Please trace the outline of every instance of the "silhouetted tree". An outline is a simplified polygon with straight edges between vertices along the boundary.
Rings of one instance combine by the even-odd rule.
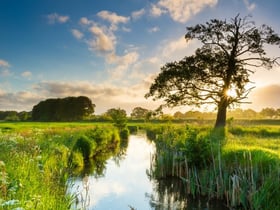
[[[276,58],[267,57],[265,49],[265,44],[276,45],[280,45],[280,36],[275,33],[271,27],[264,25],[257,27],[254,22],[249,20],[248,17],[242,18],[238,15],[230,21],[213,19],[203,24],[198,24],[192,27],[187,27],[187,32],[185,36],[187,41],[194,39],[199,40],[203,45],[196,50],[194,55],[186,57],[179,61],[172,62],[165,64],[151,86],[149,92],[145,97],[152,97],[155,99],[164,99],[166,105],[170,107],[181,105],[191,105],[198,106],[210,104],[215,104],[217,107],[217,113],[215,127],[224,127],[226,124],[226,115],[228,106],[238,103],[243,103],[252,88],[245,88],[250,81],[249,76],[254,73],[257,67],[264,67],[268,69],[272,68],[273,64],[277,63]],[[229,90],[234,91],[234,94],[229,94]]]
[[[84,96],[81,96],[77,97],[70,97],[53,99],[49,99],[40,102],[32,108],[32,120],[37,121],[72,121],[81,120],[86,117],[95,112],[94,111],[95,106],[88,97]]]

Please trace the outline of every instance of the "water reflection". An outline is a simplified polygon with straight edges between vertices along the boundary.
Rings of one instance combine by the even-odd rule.
[[[158,210],[195,209],[212,210],[217,209],[221,210],[226,208],[211,207],[207,201],[199,200],[186,199],[185,187],[180,179],[166,179],[154,180],[147,175],[150,167],[151,156],[155,151],[154,144],[147,140],[146,136],[144,134],[140,135],[131,135],[128,142],[123,144],[119,153],[108,160],[105,159],[102,164],[92,167],[89,163],[89,169],[84,170],[81,176],[74,178],[69,186],[69,191],[76,196],[76,202],[73,204],[72,209],[103,210],[124,210],[128,209],[146,210],[153,209]]]
[[[152,192],[152,185],[147,176],[146,171],[149,167],[151,154],[154,150],[154,145],[150,142],[148,142],[144,134],[142,135],[131,135],[129,139],[127,150],[122,150],[122,153],[118,153],[118,155],[113,157],[103,164],[107,165],[103,171],[103,177],[95,176],[96,172],[91,173],[88,180],[89,184],[88,194],[90,198],[86,209],[96,209],[94,210],[103,209],[128,209],[132,206],[138,209],[149,209],[149,202],[145,194]],[[83,187],[83,178],[76,178],[71,188],[73,193],[77,188],[80,189],[79,194],[85,195],[85,192],[81,193],[81,188],[85,191]],[[74,208],[86,207],[78,203]],[[81,196],[76,196],[80,199],[81,199]]]

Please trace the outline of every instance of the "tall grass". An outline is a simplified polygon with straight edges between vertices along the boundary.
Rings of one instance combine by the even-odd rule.
[[[84,165],[85,155],[79,150],[78,152],[74,147],[77,141],[85,135],[95,144],[99,143],[102,146],[103,150],[96,146],[89,152],[93,157],[97,152],[105,154],[104,148],[117,151],[119,143],[119,138],[118,134],[113,127],[109,126],[96,128],[97,127],[89,124],[56,123],[52,124],[45,123],[11,124],[6,123],[0,125],[0,209],[62,209],[69,209],[73,201],[73,197],[65,192],[68,190],[66,184],[69,177],[74,171],[74,165],[71,158],[71,154],[76,151],[76,157],[80,157],[83,166]],[[94,140],[91,136],[95,135]],[[98,132],[103,134],[95,134]]]
[[[280,209],[279,193],[280,187],[279,179],[280,177],[280,134],[276,128],[264,127],[231,128],[223,132],[219,131],[213,131],[209,128],[201,128],[188,126],[185,128],[171,127],[169,126],[157,133],[155,142],[157,151],[153,159],[151,170],[151,175],[158,178],[173,177],[180,177],[186,184],[186,192],[194,197],[199,196],[206,196],[210,199],[220,199],[224,201],[229,208],[252,209]]]

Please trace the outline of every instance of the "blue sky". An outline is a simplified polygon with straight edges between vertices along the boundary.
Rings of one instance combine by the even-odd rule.
[[[96,113],[102,113],[110,108],[119,107],[126,109],[128,113],[137,105],[151,109],[156,108],[159,102],[153,102],[144,98],[153,79],[159,72],[161,66],[170,61],[178,60],[187,55],[191,55],[200,44],[194,41],[187,44],[184,39],[186,27],[199,23],[203,23],[212,18],[229,19],[240,13],[241,16],[252,15],[252,19],[258,24],[267,24],[273,27],[276,32],[280,33],[279,11],[280,5],[279,0],[157,0],[50,0],[46,1],[40,0],[0,0],[0,110],[24,110],[28,111],[41,100],[60,97],[86,95],[96,104]],[[257,88],[250,94],[251,105],[243,108],[252,108],[256,110],[266,107],[280,108],[280,68],[276,67],[271,71],[261,71],[255,74],[252,78]],[[272,55],[280,54],[279,48],[268,49]]]

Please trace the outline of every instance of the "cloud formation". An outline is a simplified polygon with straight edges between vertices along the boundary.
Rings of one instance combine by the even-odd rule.
[[[104,20],[108,21],[111,25],[111,30],[115,30],[114,31],[118,29],[118,24],[122,23],[126,23],[131,19],[128,17],[122,16],[115,14],[117,13],[107,11],[105,10],[102,11],[97,13],[98,14],[96,15]]]
[[[71,31],[73,35],[76,39],[82,39],[84,35],[83,33],[76,29],[72,29]]]
[[[60,15],[56,13],[52,13],[52,14],[47,15],[47,17],[49,24],[50,24],[61,23],[59,24],[65,23],[70,20],[70,17],[65,15]]]
[[[247,9],[247,10],[251,12],[252,11],[256,8],[256,4],[254,3],[250,3],[249,0],[243,0],[244,3]]]
[[[114,34],[109,30],[105,27],[95,25],[89,28],[90,33],[91,31],[92,37],[90,41],[88,41],[88,44],[91,50],[96,51],[103,53],[106,52],[110,52],[115,51],[116,39]]]
[[[21,76],[25,78],[29,78],[28,79],[32,77],[32,72],[29,71],[25,71],[21,73]]]
[[[0,59],[0,67],[10,67],[10,64],[6,61],[2,59]]]
[[[198,13],[207,7],[211,7],[215,6],[218,2],[218,0],[175,0],[177,1],[171,0],[159,0],[157,4],[152,6],[151,10],[151,14],[156,17],[160,16],[165,13],[168,13],[174,21],[182,23],[184,23],[190,19],[190,18]]]
[[[139,9],[141,10],[134,11],[131,13],[131,17],[135,20],[141,18],[145,13],[145,9]]]

